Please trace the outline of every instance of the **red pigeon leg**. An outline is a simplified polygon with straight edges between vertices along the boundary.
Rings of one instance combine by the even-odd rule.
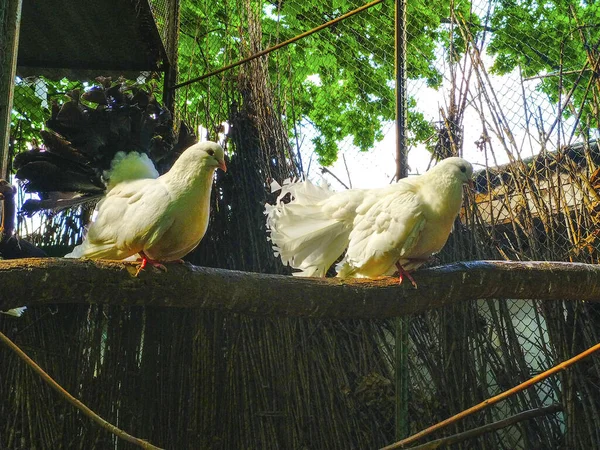
[[[142,270],[149,264],[161,271],[166,272],[167,272],[167,268],[162,264],[157,261],[151,259],[142,251],[140,251],[139,254],[142,258],[142,259],[141,263],[136,272],[136,278]]]
[[[414,279],[402,266],[399,262],[396,262],[396,266],[398,270],[399,278],[399,284],[402,284],[402,282],[405,276],[407,277],[416,290],[417,284]]]

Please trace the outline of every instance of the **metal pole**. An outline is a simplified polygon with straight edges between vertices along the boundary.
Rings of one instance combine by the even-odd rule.
[[[22,6],[22,0],[5,0],[4,6],[0,6],[0,178],[6,178],[8,175],[8,165],[10,128],[16,70],[20,26]]]
[[[406,0],[395,0],[395,62],[396,84],[396,172],[395,176],[397,181],[407,176],[408,169],[407,162],[406,116],[407,112],[406,79]],[[409,395],[408,351],[409,333],[409,318],[397,318],[395,325],[395,357],[396,365],[395,369],[396,405],[396,437],[399,441],[409,435],[409,419],[408,415]]]
[[[177,81],[178,68],[177,64],[178,58],[178,42],[180,22],[180,4],[179,0],[173,0],[169,19],[167,35],[167,41],[165,46],[167,55],[166,56],[167,60],[164,65],[164,81],[163,104],[172,114],[175,120],[175,95],[173,87]]]
[[[406,0],[395,0],[395,57],[396,91],[396,181],[407,176],[407,155],[406,122],[407,107],[406,84]]]

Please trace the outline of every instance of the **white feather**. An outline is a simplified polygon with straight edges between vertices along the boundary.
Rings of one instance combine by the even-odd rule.
[[[336,268],[339,277],[375,277],[393,273],[397,261],[407,270],[413,270],[420,266],[433,254],[441,250],[447,239],[462,202],[462,185],[470,180],[473,166],[461,158],[448,158],[423,175],[402,180],[395,184],[379,189],[360,190],[356,189],[338,193],[316,186],[309,182],[284,183],[275,205],[266,205],[267,225],[275,253],[280,255],[283,262],[301,271],[293,274],[303,276],[324,276],[330,266],[346,252]],[[281,201],[288,194],[293,198],[288,204]]]
[[[5,311],[0,311],[0,314],[11,315],[9,316],[17,317],[21,317],[24,313],[27,308],[28,307],[23,306],[21,307],[15,308]]]
[[[297,276],[324,276],[327,270],[345,249],[352,221],[352,213],[344,218],[345,211],[353,209],[353,200],[342,193],[337,195],[327,187],[316,186],[309,181],[297,182],[286,180],[281,188],[281,193],[274,205],[265,204],[265,213],[267,217],[267,224],[275,253],[280,256],[283,262],[300,271],[293,274]],[[293,200],[286,204],[280,201],[289,194]]]
[[[125,259],[143,251],[151,260],[168,261],[180,259],[196,247],[204,236],[208,223],[210,207],[210,195],[214,172],[217,167],[225,169],[223,148],[214,142],[204,142],[195,145],[186,150],[167,173],[159,177],[152,177],[153,171],[143,169],[145,159],[124,157],[116,163],[110,176],[118,181],[98,204],[96,218],[90,226],[84,242],[65,257],[73,258],[108,259]]]
[[[149,157],[145,154],[141,154],[137,152],[126,153],[122,152],[117,152],[111,163],[111,169],[104,172],[104,178],[108,180],[107,185],[107,191],[111,190],[114,186],[124,181],[140,179],[154,179],[160,176]]]

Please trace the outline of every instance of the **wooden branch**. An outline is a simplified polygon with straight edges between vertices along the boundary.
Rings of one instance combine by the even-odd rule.
[[[433,450],[470,439],[494,431],[513,425],[522,421],[541,416],[552,414],[560,411],[564,408],[559,404],[554,404],[549,406],[528,410],[498,421],[491,423],[460,433],[435,440],[418,446],[408,448],[405,450]]]
[[[414,275],[420,288],[415,289],[407,282],[399,286],[397,277],[386,277],[374,280],[363,279],[309,278],[252,273],[168,263],[168,273],[159,273],[151,269],[144,270],[137,279],[133,275],[137,264],[125,262],[77,260],[58,258],[5,260],[0,261],[0,310],[26,305],[73,303],[87,303],[202,308],[262,316],[289,316],[319,318],[388,318],[421,312],[450,304],[478,299],[493,299],[583,300],[600,303],[600,266],[575,263],[482,261],[458,263],[417,271]]]
[[[76,398],[66,391],[24,352],[4,334],[0,332],[0,341],[2,341],[10,348],[34,370],[38,375],[64,398],[70,403],[80,410],[85,415],[105,429],[121,439],[134,444],[146,450],[164,450],[159,447],[154,446],[148,442],[130,435],[101,417]]]

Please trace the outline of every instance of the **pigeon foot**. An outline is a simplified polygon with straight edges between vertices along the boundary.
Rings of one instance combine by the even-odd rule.
[[[418,288],[416,282],[412,276],[405,270],[399,262],[396,262],[396,266],[398,270],[399,282],[399,284],[402,284],[404,277],[408,278],[411,283],[414,287],[416,289]]]
[[[143,252],[139,252],[140,256],[142,256],[142,261],[135,274],[135,277],[137,277],[141,271],[145,269],[145,267],[149,264],[156,269],[163,272],[167,272],[167,270],[166,266],[158,262],[147,257]]]

